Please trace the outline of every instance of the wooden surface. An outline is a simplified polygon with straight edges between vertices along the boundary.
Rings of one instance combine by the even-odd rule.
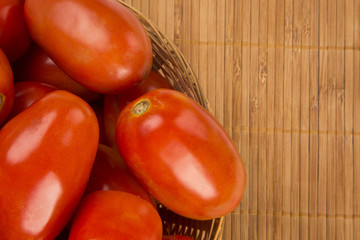
[[[247,188],[240,205],[234,212],[226,216],[223,239],[360,239],[360,27],[360,0],[159,0],[125,0],[151,19],[180,49],[193,68],[217,119],[231,135],[245,162],[248,176]]]

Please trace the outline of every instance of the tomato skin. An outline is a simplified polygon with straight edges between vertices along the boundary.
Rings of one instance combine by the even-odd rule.
[[[84,86],[96,92],[112,94],[119,93],[143,81],[150,71],[152,64],[152,50],[149,37],[138,19],[124,6],[117,1],[111,0],[46,0],[25,0],[25,17],[31,36],[56,64],[67,73],[70,77]]]
[[[57,87],[59,89],[66,90],[77,95],[82,98],[86,101],[91,102],[100,98],[101,94],[92,91],[86,88],[78,83],[72,79],[49,58],[49,57],[37,44],[33,43],[25,54],[12,65],[13,69],[14,78],[15,82],[26,81],[33,81],[37,82],[44,83]]]
[[[105,95],[104,100],[104,113],[105,131],[106,143],[112,147],[116,148],[115,139],[115,133],[116,121],[119,114],[122,109],[128,104],[139,97],[146,93],[156,89],[162,88],[173,89],[167,80],[154,70],[151,70],[149,76],[140,84],[133,87],[127,91],[123,93],[116,95]]]
[[[150,203],[156,208],[155,202],[146,190],[140,185],[132,174],[127,167],[118,153],[113,149],[103,144],[99,144],[98,150],[89,181],[87,186],[86,193],[88,193],[100,190],[114,190],[126,192],[133,194],[142,198]]]
[[[47,94],[53,91],[57,90],[57,88],[53,87],[53,86],[36,82],[31,82],[27,81],[29,82],[19,82],[14,84],[15,93],[14,104],[10,113],[9,118],[13,118],[13,117],[27,108],[35,102],[43,97]]]
[[[185,217],[202,220],[224,216],[233,210],[240,202],[246,184],[246,174],[243,162],[236,148],[224,129],[210,114],[197,103],[183,94],[174,90],[158,89],[144,95],[125,107],[118,117],[116,129],[116,144],[121,155],[128,166],[139,181],[155,199],[174,212]]]
[[[14,86],[12,70],[8,60],[6,56],[2,50],[0,48],[0,127],[5,121],[10,113],[14,103]]]
[[[24,0],[1,0],[0,3],[0,48],[2,48],[9,60],[9,62],[13,62],[24,54],[28,48],[31,42],[30,36],[28,32],[24,17]]]
[[[155,209],[146,201],[129,193],[118,191],[96,191],[86,196],[82,201],[75,215],[73,224],[70,233],[69,240],[106,239],[131,239],[162,240],[162,223],[160,217]]]
[[[80,200],[85,189],[95,157],[98,143],[99,131],[95,114],[87,103],[78,97],[66,91],[57,90],[50,93],[7,122],[0,131],[0,211],[2,215],[0,219],[0,230],[2,239],[54,239],[66,225]]]

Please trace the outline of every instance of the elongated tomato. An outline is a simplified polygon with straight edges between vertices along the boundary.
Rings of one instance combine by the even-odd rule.
[[[232,211],[239,203],[245,188],[246,176],[245,169],[241,158],[233,143],[221,125],[204,109],[197,103],[183,94],[174,90],[159,89],[150,92],[137,99],[125,107],[118,117],[116,128],[116,143],[122,157],[136,177],[146,188],[152,196],[172,211],[189,218],[204,220],[223,216]]]
[[[127,8],[117,1],[110,0],[25,0],[25,17],[30,33],[34,40],[49,56],[53,61],[73,79],[93,91],[112,94],[123,91],[143,81],[150,71],[152,64],[152,50],[149,37],[140,22]]]
[[[8,60],[3,51],[0,48],[0,127],[5,121],[10,113],[13,106],[14,100],[14,86],[12,70]]]
[[[61,90],[57,90],[48,94],[7,122],[0,131],[0,210],[1,214],[0,223],[1,239],[54,239],[61,231],[68,222],[81,198],[87,183],[96,154],[99,136],[99,130],[95,114],[87,103],[73,94]]]
[[[30,36],[27,30],[27,27],[24,18],[24,0],[1,0],[0,3],[0,48],[2,48],[10,62],[13,62],[24,54],[28,48],[31,42]]]

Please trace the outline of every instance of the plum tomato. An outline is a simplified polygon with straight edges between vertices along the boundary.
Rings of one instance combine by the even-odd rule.
[[[178,214],[186,217],[201,220],[211,219],[223,216],[231,212],[239,204],[245,188],[246,174],[243,162],[231,139],[221,125],[203,108],[189,97],[175,90],[159,89],[150,92],[137,99],[128,105],[120,112],[116,126],[116,144],[121,155],[132,172],[153,197],[169,209]]]
[[[142,198],[152,204],[156,209],[156,205],[154,200],[146,190],[140,185],[132,174],[129,170],[119,154],[114,149],[100,143],[98,149],[94,164],[87,187],[85,192],[88,193],[93,192],[99,190],[116,190],[131,193]]]
[[[100,98],[101,94],[92,91],[81,85],[72,79],[49,58],[49,57],[37,44],[33,43],[25,54],[12,65],[14,77],[14,82],[27,81],[32,81],[44,83],[57,87],[58,89],[65,90],[77,95],[82,98],[87,102],[91,102]]]
[[[74,218],[70,233],[69,240],[108,239],[115,239],[158,240],[162,240],[162,222],[159,215],[153,206],[141,198],[129,193],[118,191],[95,191],[84,197],[79,206]]]
[[[0,48],[0,127],[5,121],[10,113],[13,106],[14,100],[14,88],[13,75],[11,67],[7,58],[3,51]]]
[[[162,88],[173,89],[167,80],[154,70],[151,70],[149,76],[140,84],[133,87],[127,91],[123,93],[116,95],[105,95],[104,100],[104,112],[105,132],[105,136],[107,144],[112,147],[116,148],[115,139],[115,131],[116,121],[119,114],[122,109],[128,104],[139,97],[146,93],[156,89]]]
[[[54,239],[66,225],[74,212],[85,190],[96,154],[98,144],[99,132],[97,120],[93,111],[87,103],[77,96],[62,90],[57,90],[48,94],[7,122],[0,131],[0,210],[1,214],[0,223],[1,239]]]
[[[29,81],[25,82],[19,82],[14,84],[15,93],[14,102],[9,118],[13,117],[27,108],[35,102],[43,97],[47,94],[53,91],[57,90],[57,88],[53,87],[53,86],[37,82],[32,82]]]
[[[25,0],[25,18],[30,33],[36,43],[48,54],[51,59],[73,79],[91,90],[102,93],[115,94],[123,91],[143,81],[147,76],[152,66],[152,49],[150,39],[145,29],[133,13],[118,1],[112,0],[36,0]]]
[[[9,60],[9,62],[13,62],[24,54],[28,48],[31,43],[31,38],[28,32],[24,17],[24,0],[1,0],[0,3],[0,48],[2,48]]]

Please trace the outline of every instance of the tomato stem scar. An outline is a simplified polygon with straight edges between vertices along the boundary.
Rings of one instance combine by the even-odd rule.
[[[133,106],[132,111],[135,115],[139,116],[146,112],[149,109],[150,105],[150,101],[146,99],[142,100],[138,102]]]

